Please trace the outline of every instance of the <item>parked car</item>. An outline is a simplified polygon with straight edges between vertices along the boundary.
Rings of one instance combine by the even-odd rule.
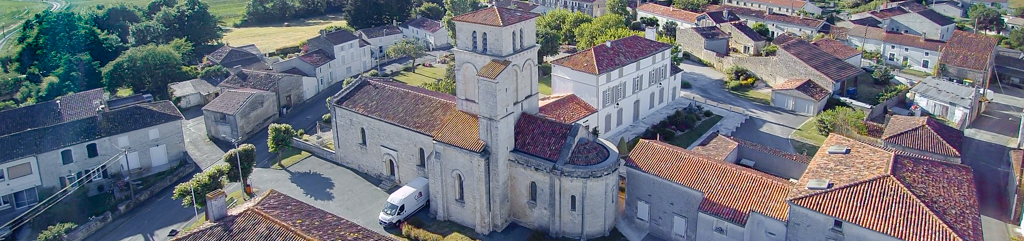
[[[385,227],[391,227],[396,226],[406,220],[420,210],[428,206],[429,200],[429,193],[428,180],[422,177],[418,177],[396,191],[389,196],[385,204],[383,209],[379,215],[379,223]]]

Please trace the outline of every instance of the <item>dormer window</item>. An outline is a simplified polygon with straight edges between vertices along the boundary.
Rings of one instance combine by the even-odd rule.
[[[475,51],[477,50],[477,35],[476,31],[473,31],[472,36],[472,50]]]

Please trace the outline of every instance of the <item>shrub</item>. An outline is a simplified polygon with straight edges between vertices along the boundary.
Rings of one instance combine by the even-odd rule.
[[[444,237],[413,226],[413,225],[406,223],[401,223],[400,227],[402,235],[411,240],[418,241],[443,241]]]
[[[69,232],[75,229],[78,225],[74,223],[59,223],[51,226],[39,233],[38,238],[39,241],[53,241],[64,240]]]
[[[730,90],[731,90],[735,91],[740,90],[746,86],[741,85],[743,84],[739,81],[726,81],[726,87]]]
[[[746,86],[751,86],[755,83],[756,79],[754,77],[750,77],[742,81],[740,81],[741,85]]]
[[[549,63],[542,63],[542,64],[538,66],[540,76],[546,76],[551,74],[552,68],[551,64]]]
[[[355,78],[351,77],[347,78],[343,81],[343,87],[347,86],[356,80]]]
[[[293,46],[290,46],[279,48],[275,50],[273,55],[276,56],[282,56],[290,54],[298,53],[302,51],[302,49],[301,45],[297,45]]]
[[[411,64],[407,64],[409,65],[404,65],[402,69],[407,72],[412,72],[414,71],[416,66]]]
[[[849,107],[837,107],[837,108],[824,111],[817,116],[816,121],[816,127],[820,135],[826,136],[834,132],[843,134],[848,133],[866,134],[866,127],[863,121],[866,117],[865,113]]]
[[[706,117],[710,117],[714,115],[712,111],[708,110],[705,110],[703,114]]]
[[[675,136],[675,131],[673,131],[669,129],[661,129],[657,131],[657,137],[660,137],[660,140],[668,142],[674,140]]]
[[[772,45],[765,47],[762,51],[762,55],[765,56],[774,56],[776,53],[778,49],[778,46],[776,45]]]
[[[325,123],[330,123],[331,119],[331,114],[329,113],[322,115],[322,121]]]
[[[379,71],[374,69],[375,70],[371,70],[363,74],[365,76],[375,77],[379,77],[380,76],[380,72]]]
[[[908,87],[910,86],[899,84],[895,85],[888,85],[878,94],[877,98],[879,103],[883,102],[897,96],[910,88]]]
[[[692,88],[692,86],[690,82],[686,81],[682,81],[681,86],[684,89],[688,89]]]
[[[875,65],[872,73],[873,83],[877,85],[882,85],[889,84],[894,77],[889,67],[884,65],[876,66]]]
[[[467,236],[460,233],[451,233],[442,240],[447,241],[473,241],[473,239]]]

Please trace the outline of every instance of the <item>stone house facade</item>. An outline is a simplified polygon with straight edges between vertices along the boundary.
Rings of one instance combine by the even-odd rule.
[[[411,39],[421,43],[429,49],[432,50],[439,48],[450,47],[452,44],[446,28],[439,21],[422,17],[418,17],[400,25],[403,38],[407,39]]]
[[[318,85],[326,87],[350,77],[356,76],[374,66],[370,43],[345,30],[336,30],[331,32],[321,31],[320,35],[306,40],[306,49],[300,56],[284,60],[273,65],[274,71],[295,74],[302,73],[306,76],[316,77]]]
[[[671,72],[671,46],[663,43],[637,36],[632,36],[603,43],[588,49],[552,62],[552,95],[574,94],[591,106],[597,109],[597,119],[590,127],[597,127],[601,133],[613,133],[623,129],[630,124],[659,109],[678,97],[681,82],[665,80],[675,79]]]
[[[769,36],[776,36],[791,33],[800,36],[812,36],[817,33],[821,32],[829,25],[825,21],[809,17],[804,17],[789,15],[772,10],[759,10],[732,6],[728,5],[710,5],[707,9],[718,11],[726,10],[738,16],[746,25],[751,26],[756,23],[763,23],[769,30]]]
[[[743,23],[733,23],[731,24],[726,24],[721,26],[721,30],[729,34],[729,46],[730,52],[739,53],[752,56],[757,56],[761,55],[763,48],[766,47],[767,43],[766,39],[762,36]]]
[[[818,15],[822,13],[822,9],[811,2],[796,0],[727,0],[721,4],[732,6],[767,11],[772,11],[776,13],[790,15],[798,15],[801,10],[811,14]]]
[[[606,0],[530,0],[531,3],[547,7],[551,9],[565,9],[574,12],[581,12],[589,15],[595,18],[608,13]]]
[[[310,98],[321,90],[320,85],[312,78],[293,74],[246,70],[239,70],[220,83],[217,87],[228,89],[252,89],[265,91],[275,94],[279,110],[286,111]]]
[[[937,41],[924,39],[918,36],[909,35],[897,33],[890,33],[878,28],[859,26],[855,26],[848,32],[848,42],[855,46],[860,46],[865,50],[869,50],[880,53],[886,64],[894,66],[905,66],[912,69],[933,74],[938,65],[938,61],[941,56],[940,48],[944,43]]]
[[[269,125],[278,118],[277,97],[271,92],[249,89],[231,89],[225,91],[215,100],[203,107],[203,115],[208,137],[212,139],[218,139],[223,141],[246,140],[257,132]]]

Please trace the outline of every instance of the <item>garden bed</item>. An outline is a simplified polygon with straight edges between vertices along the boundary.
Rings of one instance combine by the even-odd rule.
[[[678,146],[685,148],[694,142],[724,117],[715,115],[710,110],[704,110],[702,106],[698,105],[692,105],[678,110],[664,120],[648,128],[640,135],[626,143],[624,139],[620,139],[619,147],[620,155],[627,155],[640,139],[657,139]]]

